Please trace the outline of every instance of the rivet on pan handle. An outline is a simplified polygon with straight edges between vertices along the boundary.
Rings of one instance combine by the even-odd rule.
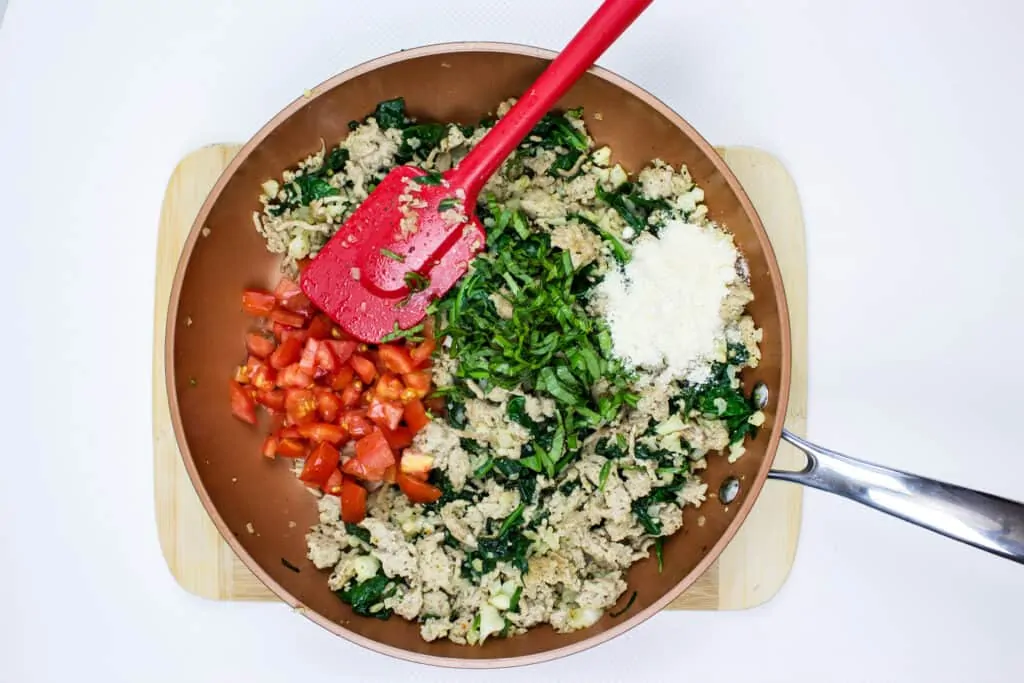
[[[842,496],[956,540],[1024,565],[1024,504],[951,484],[868,463],[822,447],[783,430],[782,438],[801,450],[807,456],[807,465],[800,471],[771,470],[769,478],[797,483]]]

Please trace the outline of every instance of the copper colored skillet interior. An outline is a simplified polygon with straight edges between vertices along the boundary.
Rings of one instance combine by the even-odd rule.
[[[421,640],[417,625],[396,617],[386,621],[358,617],[327,588],[326,576],[305,559],[305,532],[318,519],[314,501],[281,460],[272,462],[258,456],[262,432],[230,417],[225,380],[238,360],[250,321],[238,308],[239,291],[247,287],[272,287],[279,275],[280,257],[269,253],[252,225],[260,184],[310,154],[345,137],[349,120],[363,118],[381,100],[403,95],[411,114],[425,120],[474,122],[533,81],[555,53],[534,48],[497,43],[459,43],[430,46],[386,56],[339,74],[289,105],[250,140],[224,172],[201,209],[185,245],[172,288],[167,327],[166,370],[172,421],[186,469],[204,506],[222,535],[248,568],[282,599],[328,630],[374,650],[413,661],[459,667],[497,667],[544,661],[597,645],[633,627],[667,605],[702,574],[732,539],[769,476],[833,491],[1017,561],[1024,559],[1024,508],[1010,501],[870,465],[815,447],[783,432],[790,380],[789,318],[779,269],[764,229],[744,192],[714,149],[687,123],[649,93],[604,69],[592,69],[560,101],[558,107],[584,107],[593,137],[614,150],[616,160],[633,171],[655,158],[686,165],[704,191],[712,218],[730,229],[748,261],[755,300],[748,309],[764,332],[762,365],[743,374],[746,387],[764,384],[766,424],[735,464],[711,456],[704,478],[711,492],[723,491],[729,502],[713,496],[700,509],[686,508],[683,529],[664,544],[664,570],[659,573],[654,558],[636,563],[626,575],[630,585],[617,608],[636,590],[638,596],[629,611],[616,618],[607,614],[591,628],[560,636],[544,625],[514,638],[489,640],[482,648]],[[808,466],[801,472],[769,472],[778,443],[784,436],[808,453]]]

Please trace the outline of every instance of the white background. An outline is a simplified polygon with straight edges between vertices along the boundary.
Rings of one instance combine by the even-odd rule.
[[[2,315],[5,388],[1,401],[6,474],[0,481],[0,681],[258,681],[354,679],[479,680],[485,675],[418,667],[376,655],[335,638],[278,604],[215,604],[190,597],[176,586],[162,560],[154,528],[150,426],[150,353],[156,224],[165,181],[178,158],[205,142],[244,140],[301,90],[358,62],[401,48],[455,39],[508,40],[559,48],[596,5],[595,0],[403,0],[305,2],[204,0],[12,0],[0,34],[0,199],[7,271]],[[755,144],[779,155],[797,179],[807,219],[810,277],[810,434],[825,444],[885,463],[1024,500],[1024,455],[1020,450],[1024,332],[1019,266],[1024,255],[1024,72],[1024,5],[1015,1],[959,2],[691,2],[659,0],[601,62],[662,97],[714,142]],[[489,679],[848,681],[1020,681],[1024,676],[1024,569],[819,492],[808,492],[797,563],[781,594],[763,608],[737,613],[665,613],[599,649],[548,665],[486,674]]]

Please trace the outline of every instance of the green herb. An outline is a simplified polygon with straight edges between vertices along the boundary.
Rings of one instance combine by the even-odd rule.
[[[405,274],[403,279],[410,292],[415,293],[425,290],[430,285],[430,279],[414,271],[410,271]]]
[[[369,530],[352,523],[346,523],[345,524],[346,533],[357,538],[366,544],[370,544],[371,535]]]
[[[614,437],[607,437],[598,441],[595,446],[595,453],[610,459],[622,458],[627,454],[628,444],[623,434],[619,434]]]
[[[381,572],[377,575],[362,582],[350,581],[345,587],[335,592],[342,601],[350,605],[355,613],[363,616],[386,620],[392,615],[392,609],[382,607],[384,600],[393,596],[397,590],[396,584]]]
[[[426,159],[445,137],[447,133],[447,125],[439,123],[423,123],[410,125],[403,130],[402,136],[403,140],[395,159],[396,164],[405,164],[416,159]]]
[[[519,585],[511,597],[510,601],[509,612],[518,612],[519,601],[523,589],[521,584]]]
[[[623,245],[615,235],[608,231],[603,229],[593,221],[580,214],[572,214],[571,217],[582,223],[601,236],[609,245],[613,256],[618,263],[625,264],[631,260],[630,254],[628,253]]]
[[[373,116],[376,120],[380,128],[384,129],[397,128],[402,129],[406,124],[405,105],[404,98],[400,97],[379,102],[375,109]]]
[[[441,212],[457,208],[460,204],[460,200],[455,197],[446,197],[439,202],[438,207],[438,211]]]
[[[603,492],[605,488],[606,483],[612,469],[613,461],[608,459],[603,466],[600,472],[599,479],[599,490]]]
[[[598,182],[595,189],[597,198],[610,205],[623,219],[630,226],[638,233],[650,230],[655,236],[659,228],[650,223],[649,219],[654,210],[670,208],[668,202],[663,199],[652,200],[645,197],[636,185],[628,181],[612,191],[605,190]]]
[[[380,339],[381,343],[385,343],[404,338],[410,341],[422,341],[422,337],[416,335],[423,330],[425,324],[422,322],[408,329],[401,329],[396,321],[392,331]]]
[[[413,180],[416,183],[421,185],[438,186],[442,184],[443,180],[442,176],[437,171],[428,171],[423,175],[414,177]]]
[[[732,387],[727,364],[715,362],[712,366],[710,379],[700,386],[684,385],[679,395],[673,398],[669,405],[674,409],[683,412],[696,411],[710,418],[723,420],[726,424],[730,438],[730,444],[740,443],[748,434],[755,435],[757,430],[747,421],[756,411],[756,407],[751,400],[744,395],[741,389]]]
[[[663,549],[664,537],[658,537],[654,543],[654,548],[657,561],[658,572],[661,573],[663,569]]]
[[[379,252],[386,257],[400,263],[405,261],[405,257],[390,250],[385,248],[380,248]]]
[[[608,613],[610,617],[615,618],[621,615],[631,608],[637,596],[638,592],[634,590],[627,603],[622,609],[615,612]]]
[[[680,480],[666,486],[654,488],[649,494],[632,502],[631,509],[638,522],[650,536],[662,536],[662,527],[660,518],[657,514],[652,515],[650,510],[652,506],[674,500],[678,492],[682,487],[684,481]]]
[[[340,194],[340,190],[318,175],[308,174],[296,177],[290,185],[296,188],[297,194],[296,201],[300,204],[304,205],[321,198],[329,196],[335,196]]]
[[[522,518],[525,506],[522,501],[515,509],[503,522],[498,532],[498,537],[503,535],[514,526],[518,524]]]
[[[341,146],[337,146],[327,156],[323,165],[322,170],[331,174],[339,172],[343,170],[350,156],[349,151]]]

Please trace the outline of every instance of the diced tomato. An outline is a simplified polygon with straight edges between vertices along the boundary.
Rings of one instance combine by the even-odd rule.
[[[279,323],[272,323],[272,332],[274,337],[277,342],[279,342],[283,340],[287,331],[291,331],[294,329],[283,325]]]
[[[343,364],[349,361],[358,344],[354,341],[344,341],[333,339],[324,342],[332,351],[338,363]]]
[[[434,339],[428,337],[421,343],[410,350],[410,356],[413,362],[418,366],[429,360],[436,348],[436,343]]]
[[[398,374],[402,374],[410,372],[414,370],[416,365],[411,357],[408,349],[403,346],[388,344],[383,344],[379,346],[378,351],[380,362],[388,369]]]
[[[307,330],[282,326],[283,330],[284,330],[281,336],[282,341],[294,338],[298,340],[300,344],[300,351],[302,346],[309,336]]]
[[[335,468],[331,473],[326,482],[322,488],[324,493],[337,496],[341,494],[343,478],[341,471],[339,469]]]
[[[322,370],[326,374],[334,373],[338,368],[339,364],[333,351],[327,342],[319,342],[317,347],[315,363],[318,370]]]
[[[272,353],[269,358],[269,362],[272,367],[279,370],[299,361],[302,351],[303,341],[293,337],[289,337],[282,340],[282,342]]]
[[[422,481],[399,470],[396,475],[396,481],[403,493],[414,503],[432,503],[438,500],[441,496],[442,492],[437,488],[424,481]]]
[[[265,439],[261,451],[263,456],[272,459],[275,457],[278,443],[278,439],[272,435],[268,435]]]
[[[276,300],[272,294],[263,290],[248,289],[243,291],[242,300],[242,308],[245,313],[258,317],[268,317],[272,312],[276,304]]]
[[[313,376],[316,366],[316,358],[319,342],[313,338],[308,338],[301,354],[299,362],[299,366],[302,371]]]
[[[404,409],[404,420],[413,433],[417,433],[429,423],[430,419],[422,402],[417,398],[405,404]]]
[[[288,458],[301,458],[306,456],[307,450],[305,445],[299,440],[288,438],[282,438],[278,440],[276,454]]]
[[[414,393],[417,398],[424,398],[430,391],[432,382],[431,373],[428,371],[415,371],[403,375],[403,381],[406,387]]]
[[[306,317],[311,316],[315,310],[311,302],[301,289],[298,284],[287,278],[282,278],[275,289],[274,294],[281,307],[293,312],[298,313]]]
[[[285,368],[279,372],[277,379],[277,385],[281,387],[290,388],[307,388],[313,385],[313,377],[301,370],[297,363]]]
[[[393,465],[388,467],[385,471],[384,476],[382,481],[390,484],[394,484],[396,480],[397,467]]]
[[[231,381],[230,386],[231,410],[236,417],[245,422],[252,424],[256,424],[255,403],[250,392],[237,382]]]
[[[255,332],[251,332],[246,334],[246,347],[249,354],[261,358],[265,358],[272,353],[276,345],[274,341],[261,333]]]
[[[340,367],[330,380],[330,387],[336,391],[342,391],[351,383],[354,376],[354,371],[348,364]]]
[[[383,400],[400,400],[405,389],[405,386],[397,376],[389,372],[385,372],[380,378],[374,388],[374,395]]]
[[[435,457],[421,453],[412,448],[403,453],[400,460],[399,469],[407,475],[426,481],[433,466]]]
[[[301,432],[299,431],[298,427],[294,426],[289,426],[281,429],[278,436],[283,439],[284,438],[293,439],[298,440],[302,438]]]
[[[443,397],[435,396],[433,397],[424,399],[423,402],[426,410],[435,415],[442,414],[445,410],[445,401]]]
[[[341,401],[334,393],[329,390],[317,391],[317,405],[320,416],[325,422],[332,423],[336,422],[340,413],[342,406]]]
[[[299,431],[302,436],[316,443],[325,442],[336,445],[342,442],[347,436],[346,431],[341,427],[337,425],[325,423],[313,423],[299,426]]]
[[[339,418],[339,423],[349,434],[355,438],[360,438],[370,434],[374,430],[373,425],[370,421],[366,419],[364,411],[360,410],[353,410],[345,413]]]
[[[285,409],[285,391],[280,389],[271,389],[273,390],[262,391],[258,392],[256,398],[257,402],[265,406],[268,410],[281,412]]]
[[[346,408],[353,408],[359,403],[362,392],[362,384],[357,380],[344,388],[341,395],[342,406]]]
[[[233,379],[236,383],[243,384],[248,384],[250,380],[248,369],[246,365],[241,365],[236,367]]]
[[[341,520],[347,523],[357,523],[363,520],[366,514],[366,505],[367,493],[365,489],[351,478],[343,477],[340,494],[341,502]]]
[[[413,434],[412,430],[404,426],[400,426],[393,430],[383,427],[380,428],[386,440],[391,448],[396,451],[406,448],[411,445],[413,438]]]
[[[387,442],[382,432],[374,431],[357,441],[355,446],[356,456],[350,461],[357,461],[362,468],[364,477],[369,481],[382,481],[386,468],[396,463],[393,451]]]
[[[389,401],[383,401],[375,397],[368,406],[367,417],[377,425],[392,430],[396,429],[400,423],[403,416],[403,408],[400,403]]]
[[[250,382],[257,390],[266,392],[275,389],[276,385],[276,372],[271,368],[265,364],[261,364],[250,374]]]
[[[288,389],[286,393],[285,407],[287,416],[293,423],[299,425],[312,423],[316,420],[317,414],[317,403],[315,395],[312,391],[304,389]]]
[[[310,338],[321,340],[328,339],[333,324],[329,318],[323,314],[319,314],[314,317],[307,329]]]
[[[353,354],[350,358],[349,361],[355,372],[365,384],[370,384],[376,376],[376,368],[373,362],[365,357],[360,355]]]
[[[339,454],[336,448],[327,442],[320,442],[305,461],[303,469],[299,476],[301,481],[322,486],[336,469],[339,462]]]
[[[301,314],[282,308],[275,308],[270,314],[271,320],[277,323],[294,328],[302,328],[305,324],[305,319]]]

